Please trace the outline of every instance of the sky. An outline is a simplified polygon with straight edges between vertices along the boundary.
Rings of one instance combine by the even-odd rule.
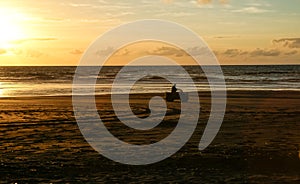
[[[126,1],[116,0],[57,0],[47,1],[25,0],[1,0],[0,5],[0,66],[37,65],[73,65],[77,66],[84,52],[93,41],[104,33],[119,25],[142,19],[158,19],[172,21],[182,25],[193,31],[201,37],[213,51],[221,65],[292,64],[300,64],[300,1],[296,0],[166,0],[130,0]],[[109,62],[109,65],[123,65],[122,60],[133,59],[143,53],[149,53],[166,56],[179,61],[183,64],[194,64],[189,60],[185,60],[184,55],[180,55],[181,50],[170,45],[145,43],[123,48],[119,51],[113,62]],[[96,55],[106,50],[99,50]],[[107,50],[114,49],[107,46]],[[152,61],[154,65],[159,63]]]

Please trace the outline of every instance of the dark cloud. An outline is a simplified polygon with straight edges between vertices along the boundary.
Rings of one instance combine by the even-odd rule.
[[[239,49],[227,49],[223,54],[229,57],[235,57],[241,55],[245,55],[249,53],[247,51],[243,51]]]
[[[256,57],[263,56],[267,57],[278,56],[281,54],[281,51],[276,49],[264,49],[258,48],[256,49],[251,51],[247,51],[239,49],[228,49],[221,53],[219,54],[221,54],[228,57],[232,57],[245,56]],[[294,51],[293,53],[289,53],[289,55],[295,54]]]
[[[106,56],[110,54],[114,55],[115,56],[124,56],[128,55],[132,53],[133,52],[127,49],[127,48],[119,50],[112,47],[107,47],[104,49],[100,49],[95,52],[96,55],[101,56]]]
[[[298,53],[298,51],[296,50],[294,50],[289,52],[283,53],[286,55],[294,55]]]
[[[203,47],[191,47],[193,48],[188,48],[187,51],[193,56],[203,55],[210,54],[209,50],[207,49],[209,48]]]
[[[264,49],[258,48],[254,50],[250,51],[240,49],[232,48],[233,49],[228,49],[222,52],[223,51],[215,51],[214,53],[218,55],[222,55],[228,57],[248,56],[249,57],[274,57],[282,55],[280,54],[289,55],[294,55],[298,53],[298,51],[294,50],[290,52],[284,52],[277,49]],[[163,46],[165,47],[160,47],[154,50],[155,51],[150,51],[146,54],[156,55],[169,56],[174,56],[178,57],[185,56],[189,53],[193,56],[202,55],[208,54],[209,53],[207,49],[208,48],[200,48],[198,47],[188,48],[186,53],[184,50],[183,50],[172,47],[171,47]]]
[[[272,41],[274,45],[275,44],[279,44],[285,46],[283,47],[294,48],[300,48],[300,38],[283,38],[281,39],[276,39]]]
[[[250,51],[250,55],[251,57],[264,56],[278,56],[282,53],[278,50],[274,49],[268,50],[257,48],[257,49],[251,52]]]
[[[8,52],[4,49],[0,48],[0,55],[3,54],[7,53]]]
[[[29,39],[25,39],[15,40],[11,41],[11,43],[16,44],[20,44],[33,41],[53,41],[58,39],[54,38],[27,38]]]
[[[79,55],[83,53],[83,51],[78,49],[73,49],[75,50],[70,51],[70,54]]]
[[[152,51],[148,51],[147,54],[154,55],[168,56],[172,56],[179,57],[188,56],[188,54],[191,54],[191,56],[205,55],[210,53],[206,47],[195,47],[187,48],[186,51],[182,49],[178,48],[171,47],[165,46],[161,47],[160,47]]]
[[[186,55],[186,54],[183,50],[172,47],[164,46],[162,47],[160,47],[152,51],[148,51],[147,54],[152,55],[171,56],[173,56],[180,57]]]

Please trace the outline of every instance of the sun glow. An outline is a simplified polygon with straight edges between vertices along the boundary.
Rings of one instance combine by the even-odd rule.
[[[25,19],[25,16],[22,14],[16,11],[10,9],[0,8],[0,27],[1,25],[0,34],[0,48],[5,49],[9,48],[12,46],[12,42],[16,40],[23,39],[25,38],[25,32],[21,25],[21,21]]]

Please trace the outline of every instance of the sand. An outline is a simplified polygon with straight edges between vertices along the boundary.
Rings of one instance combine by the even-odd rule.
[[[0,183],[89,183],[112,182],[116,183],[129,182],[137,183],[158,182],[183,183],[181,182],[199,183],[300,183],[300,92],[292,91],[230,91],[228,94],[226,114],[220,131],[211,145],[203,151],[199,151],[197,147],[210,112],[210,94],[203,92],[199,93],[201,104],[201,112],[197,128],[190,140],[182,149],[169,158],[158,163],[142,166],[130,166],[114,162],[104,157],[90,147],[81,134],[75,120],[72,106],[71,97],[66,96],[52,97],[35,97],[1,98],[0,103]],[[180,105],[177,101],[167,105],[170,107],[162,124],[152,130],[144,132],[132,130],[120,123],[114,113],[108,96],[97,96],[97,106],[104,123],[115,136],[124,141],[134,144],[150,144],[166,137],[175,127],[180,114]],[[145,97],[149,98],[153,95],[131,95],[131,106],[134,113],[144,119],[149,113]]]

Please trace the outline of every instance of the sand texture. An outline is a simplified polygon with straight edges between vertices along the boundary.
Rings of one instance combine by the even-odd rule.
[[[158,163],[142,166],[130,166],[114,162],[104,157],[90,147],[81,134],[74,117],[71,97],[34,97],[0,98],[0,183],[97,183],[104,182],[121,183],[125,182],[142,183],[153,182],[180,183],[184,182],[193,183],[300,183],[300,92],[290,91],[230,91],[228,94],[226,114],[220,131],[211,145],[202,152],[197,149],[199,141],[210,113],[210,93],[199,93],[201,105],[201,112],[197,127],[192,137],[182,149],[169,158]],[[99,113],[106,127],[118,138],[132,144],[150,144],[165,138],[175,127],[180,114],[180,103],[176,102],[169,103],[167,112],[163,122],[152,130],[142,131],[136,131],[125,126],[119,121],[113,110],[108,96],[97,96],[97,105]],[[148,100],[153,94],[145,95],[131,95],[131,110],[139,117],[144,118],[149,115]]]

